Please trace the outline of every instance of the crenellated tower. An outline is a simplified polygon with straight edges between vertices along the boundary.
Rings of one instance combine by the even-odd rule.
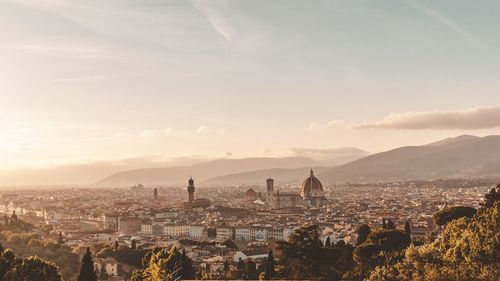
[[[270,206],[273,206],[274,204],[274,179],[270,178],[269,177],[266,181],[267,188],[266,197],[267,204]]]
[[[195,190],[194,181],[192,177],[191,177],[188,182],[188,188],[187,186],[188,194],[188,200],[191,204],[194,200],[194,194]]]

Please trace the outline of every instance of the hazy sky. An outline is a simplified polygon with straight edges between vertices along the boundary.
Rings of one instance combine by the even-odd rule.
[[[329,148],[351,146],[376,152],[404,145],[415,145],[465,133],[483,135],[500,133],[500,1],[289,1],[237,1],[85,0],[0,0],[0,169],[46,166],[147,156],[174,157],[184,156],[215,157],[277,156],[291,154],[290,148]]]

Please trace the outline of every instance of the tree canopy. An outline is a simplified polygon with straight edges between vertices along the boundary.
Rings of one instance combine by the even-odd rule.
[[[77,281],[97,281],[97,275],[94,268],[94,265],[90,248],[87,248],[87,249],[82,258],[81,265],[77,279]]]
[[[314,225],[297,228],[290,237],[288,242],[283,241],[279,241],[274,252],[277,259],[276,265],[277,277],[284,279],[299,279],[322,280],[339,280],[344,272],[348,271],[354,264],[352,257],[353,247],[342,242],[329,247],[323,247],[322,243],[320,239],[321,233],[319,226]]]
[[[43,260],[35,256],[33,256],[26,258],[16,258],[15,254],[9,249],[5,250],[0,244],[0,280],[5,281],[18,281],[33,280],[56,281],[62,281],[62,278],[58,271],[58,268],[54,265]]]
[[[457,206],[455,207],[448,207],[436,213],[433,217],[435,224],[442,226],[454,220],[464,217],[471,218],[475,215],[477,211],[475,208],[462,206]]]
[[[404,259],[395,264],[375,268],[368,279],[370,281],[402,281],[411,280],[434,281],[480,281],[493,280],[500,275],[500,202],[496,202],[491,208],[484,208],[471,218],[463,217],[450,221],[445,227],[440,238],[436,241],[417,247],[412,245],[406,249]]]

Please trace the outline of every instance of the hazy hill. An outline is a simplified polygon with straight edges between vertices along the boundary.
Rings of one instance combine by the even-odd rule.
[[[291,148],[290,150],[298,156],[308,157],[314,159],[320,163],[320,166],[330,167],[342,165],[362,158],[370,154],[370,153],[361,149],[352,147],[342,147],[338,148],[328,148],[324,149],[312,148]]]
[[[287,183],[300,181],[309,176],[311,167],[302,167],[304,168],[288,169],[279,168],[271,169],[263,169],[254,171],[232,174],[212,178],[202,182],[207,185],[240,185],[244,184],[249,185],[253,184],[258,185],[264,185],[267,178],[272,177],[277,185]],[[315,167],[313,168],[316,173],[329,169],[325,167]]]
[[[221,159],[201,163],[190,166],[163,168],[139,169],[120,172],[107,177],[97,184],[103,186],[131,185],[139,182],[148,185],[154,184],[163,185],[169,185],[184,184],[191,175],[199,182],[212,178],[224,175],[247,172],[263,169],[283,168],[284,169],[294,169],[302,167],[312,167],[317,165],[316,161],[310,158],[302,157],[288,157],[284,158],[255,158],[233,159]]]
[[[341,166],[328,169],[318,175],[324,181],[340,183],[345,182],[378,182],[412,180],[424,180],[442,178],[457,178],[462,177],[485,178],[493,178],[500,177],[500,136],[479,137],[464,135],[421,146],[402,147],[385,152],[374,154]]]

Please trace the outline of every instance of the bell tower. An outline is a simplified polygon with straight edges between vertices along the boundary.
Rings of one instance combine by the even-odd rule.
[[[192,177],[191,177],[188,182],[188,188],[187,186],[188,194],[188,200],[191,204],[194,200],[194,194],[195,190],[194,181]]]
[[[270,178],[269,177],[266,181],[267,188],[266,197],[267,204],[270,206],[273,206],[274,204],[274,179]]]

